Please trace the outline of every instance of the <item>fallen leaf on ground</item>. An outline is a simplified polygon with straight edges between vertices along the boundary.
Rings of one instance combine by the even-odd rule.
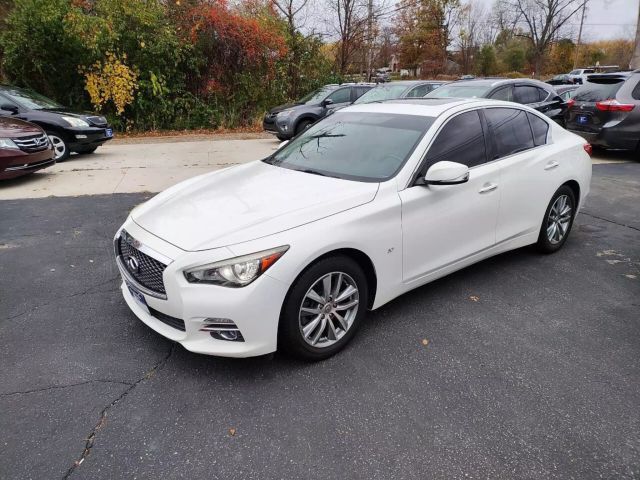
[[[234,428],[229,428],[229,435],[231,436],[235,436],[236,432],[236,429]]]
[[[425,338],[425,339],[422,340],[422,345],[427,346],[429,344],[429,340]]]
[[[479,297],[474,295],[473,295],[469,297],[471,301],[477,302],[479,301]]]

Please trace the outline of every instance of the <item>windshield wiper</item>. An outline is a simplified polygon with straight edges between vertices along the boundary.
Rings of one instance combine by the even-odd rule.
[[[294,169],[296,170],[305,173],[307,173],[321,176],[335,178],[340,178],[335,176],[323,173],[319,171],[311,169]]]

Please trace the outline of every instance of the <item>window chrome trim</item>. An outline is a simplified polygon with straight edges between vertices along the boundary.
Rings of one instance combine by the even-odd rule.
[[[160,253],[136,239],[124,229],[120,229],[114,238],[114,243],[117,244],[117,240],[124,234],[129,238],[124,238],[124,240],[138,250],[152,258],[161,262],[167,266],[173,262],[174,260]],[[117,256],[117,250],[116,253]]]

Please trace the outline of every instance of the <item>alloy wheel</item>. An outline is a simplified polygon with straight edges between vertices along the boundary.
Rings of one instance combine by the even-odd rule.
[[[54,150],[54,160],[58,160],[64,157],[67,149],[66,145],[62,139],[58,136],[49,134],[48,136],[53,146]]]
[[[568,230],[572,215],[572,210],[571,201],[567,195],[560,195],[555,201],[551,209],[550,210],[547,222],[547,237],[550,243],[557,244],[563,240]]]
[[[357,315],[359,306],[359,289],[352,277],[343,272],[331,272],[318,279],[305,294],[299,312],[299,327],[303,338],[307,344],[317,348],[326,348],[336,343],[347,333],[352,326]]]

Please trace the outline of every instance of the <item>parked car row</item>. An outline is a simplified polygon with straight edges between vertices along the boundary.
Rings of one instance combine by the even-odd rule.
[[[0,179],[11,178],[30,173],[67,159],[71,153],[92,153],[101,145],[113,138],[113,130],[104,117],[90,113],[81,113],[73,111],[42,95],[32,91],[12,86],[0,85]]]

